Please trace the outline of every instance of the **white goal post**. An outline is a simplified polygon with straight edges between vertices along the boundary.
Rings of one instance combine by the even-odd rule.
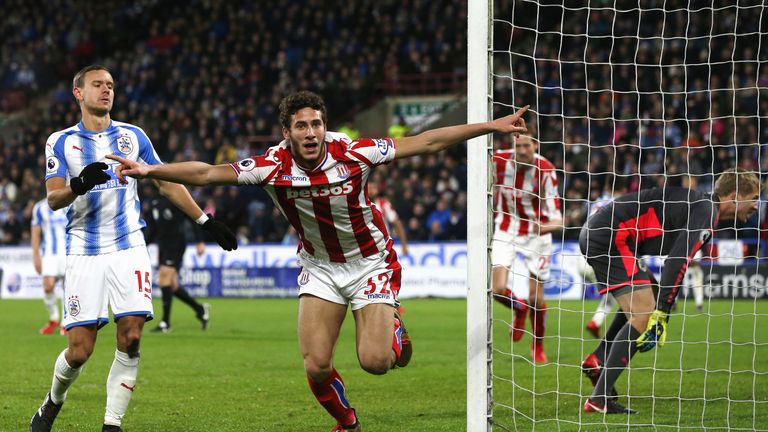
[[[468,145],[468,160],[467,207],[468,271],[467,318],[467,431],[472,432],[488,431],[491,427],[491,357],[490,284],[489,247],[492,228],[490,211],[492,198],[488,192],[492,181],[489,170],[492,152],[492,137],[482,136],[471,140]],[[491,50],[492,0],[468,0],[468,72],[467,123],[489,121],[491,111],[489,96],[491,92],[490,66],[492,59]]]

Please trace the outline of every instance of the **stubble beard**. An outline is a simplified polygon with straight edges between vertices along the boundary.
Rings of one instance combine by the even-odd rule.
[[[91,115],[98,117],[103,117],[109,114],[112,107],[108,108],[104,108],[86,105],[85,104],[86,111]]]

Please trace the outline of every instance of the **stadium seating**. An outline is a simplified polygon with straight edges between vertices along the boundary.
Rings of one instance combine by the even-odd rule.
[[[107,1],[76,14],[63,14],[52,4],[42,10],[23,0],[9,0],[9,12],[0,21],[0,56],[4,64],[0,77],[0,244],[27,243],[32,203],[44,195],[42,145],[49,133],[77,123],[79,113],[70,93],[72,75],[83,65],[101,62],[113,70],[118,86],[112,117],[143,126],[164,162],[194,159],[214,163],[256,154],[279,139],[276,108],[281,96],[296,89],[314,89],[327,99],[331,129],[349,121],[354,112],[389,93],[440,90],[403,85],[404,77],[429,77],[465,74],[465,3],[452,1],[406,2],[369,0],[345,3],[347,10],[306,6],[321,5],[316,0],[280,1],[265,9],[245,0],[199,2],[195,8],[180,2],[146,1],[139,4]],[[728,115],[755,115],[757,98],[747,92],[736,94],[726,88],[728,83],[703,67],[686,90],[704,89],[709,78],[711,92],[685,109],[675,97],[663,99],[655,93],[685,90],[671,68],[664,68],[664,76],[623,65],[590,70],[588,83],[581,63],[560,65],[555,61],[539,63],[536,77],[530,64],[515,68],[516,79],[570,90],[534,92],[534,85],[523,86],[511,102],[509,89],[496,88],[496,101],[531,105],[539,114],[530,125],[540,132],[542,154],[568,172],[587,170],[591,173],[653,174],[666,164],[668,173],[704,174],[700,187],[707,188],[711,179],[706,174],[721,171],[737,150],[744,165],[762,171],[768,170],[768,159],[758,145],[747,146],[734,144],[768,142],[768,128],[753,128],[749,122],[734,133],[735,123]],[[465,239],[465,153],[460,147],[443,154],[393,164],[381,186],[394,200],[411,240]],[[193,189],[194,197],[209,210],[227,207],[226,221],[248,241],[282,241],[287,229],[262,191],[256,188],[208,189]],[[586,216],[584,201],[602,193],[607,176],[582,173],[559,178],[568,239],[575,237]],[[449,201],[455,223],[436,233],[427,222],[441,199]],[[735,63],[732,70],[719,71],[744,86],[756,78],[764,84],[768,75],[757,76],[752,63]],[[664,64],[683,64],[686,48],[681,46],[666,49]],[[619,41],[619,47],[590,47],[597,57],[636,49]],[[541,44],[542,34],[536,56],[557,59],[558,43]],[[595,12],[590,32],[612,23],[606,12]],[[665,179],[660,176],[630,182],[630,190],[662,183]],[[508,43],[505,26],[497,26],[496,44]],[[513,2],[501,2],[499,16],[507,16]],[[638,128],[645,128],[648,139],[638,142]],[[636,89],[645,92],[642,98],[621,91]],[[670,21],[666,31],[686,32]],[[500,146],[510,146],[508,137],[498,137]],[[145,186],[142,194],[152,197],[155,189]],[[642,64],[647,53],[639,49],[637,61]],[[582,116],[588,101],[591,121]],[[711,145],[722,145],[716,153],[706,149]],[[745,58],[750,46],[742,43]],[[65,8],[65,0],[53,1]],[[241,204],[256,201],[251,208]],[[680,182],[674,176],[665,181]]]

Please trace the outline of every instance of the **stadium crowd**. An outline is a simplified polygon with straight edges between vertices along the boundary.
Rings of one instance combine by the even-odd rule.
[[[111,68],[119,88],[112,117],[144,127],[164,161],[200,160],[212,163],[230,162],[261,151],[281,139],[276,110],[279,98],[296,89],[309,89],[324,95],[332,118],[345,122],[404,76],[466,73],[466,5],[458,1],[368,0],[343,3],[343,7],[326,7],[322,0],[280,1],[265,9],[246,1],[104,1],[70,15],[58,12],[75,6],[72,0],[53,0],[42,9],[22,0],[8,0],[8,12],[0,20],[0,128],[0,244],[28,243],[32,204],[43,196],[43,142],[52,131],[76,124],[79,112],[71,94],[71,75],[84,64],[101,63]],[[576,10],[564,19],[556,14],[531,15],[522,7],[516,13],[513,53],[509,53],[511,26],[497,21],[494,38],[497,49],[494,86],[498,114],[508,114],[508,105],[532,104],[529,125],[541,142],[540,152],[558,167],[567,238],[575,238],[586,217],[586,203],[610,187],[611,173],[629,177],[629,190],[680,182],[682,174],[700,175],[699,188],[709,191],[713,175],[735,164],[764,172],[768,169],[764,143],[768,142],[768,128],[761,126],[759,114],[768,112],[768,100],[757,91],[768,83],[768,70],[758,68],[755,51],[759,14],[741,14],[736,21],[734,8],[724,10],[712,29],[706,8],[694,13],[674,12],[662,21],[652,10],[639,19],[636,11]],[[400,161],[384,176],[377,177],[404,222],[410,241],[466,239],[466,155],[461,147],[442,154]],[[260,188],[192,188],[195,199],[237,231],[241,242],[293,242],[286,224]],[[511,16],[512,0],[498,1],[497,16]],[[497,137],[499,147],[510,147],[510,137]],[[147,199],[156,192],[147,185],[142,192]],[[566,36],[551,33],[568,24]],[[759,226],[757,216],[747,223]]]
[[[768,173],[768,132],[764,117],[768,110],[768,69],[758,67],[759,19],[760,2],[738,8],[732,2],[716,1],[717,15],[708,7],[692,11],[647,3],[641,14],[635,4],[616,4],[614,8],[568,9],[564,17],[562,7],[532,6],[516,11],[515,44],[510,44],[511,26],[496,23],[494,39],[498,47],[513,46],[512,53],[496,55],[496,75],[515,79],[496,80],[495,99],[502,111],[510,104],[531,104],[541,144],[539,152],[561,169],[560,180],[567,237],[572,238],[583,224],[588,208],[585,204],[611,189],[613,175],[625,176],[629,192],[655,186],[680,185],[687,174],[697,177],[699,190],[710,192],[716,174],[735,166]],[[757,214],[746,225],[757,229],[762,219]],[[745,232],[754,238],[758,232],[753,229]]]

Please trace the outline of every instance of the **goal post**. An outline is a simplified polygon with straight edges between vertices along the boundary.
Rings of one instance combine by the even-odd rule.
[[[593,283],[584,281],[578,235],[593,204],[602,196],[665,186],[689,187],[703,193],[712,192],[714,181],[722,171],[736,166],[757,172],[764,182],[768,169],[768,7],[763,0],[625,0],[468,0],[467,121],[473,123],[512,113],[522,105],[531,104],[525,119],[540,151],[555,166],[565,234],[553,237],[552,267],[546,286],[546,332],[542,337],[548,361],[535,362],[531,342],[536,340],[530,314],[521,342],[511,342],[512,311],[494,300],[492,293],[491,242],[493,234],[493,171],[494,137],[475,138],[468,144],[467,423],[468,432],[527,430],[557,431],[654,429],[659,431],[711,429],[768,431],[768,264],[763,229],[768,211],[763,190],[759,219],[750,234],[741,234],[744,223],[723,225],[706,248],[695,277],[688,273],[670,321],[666,346],[635,355],[616,383],[621,403],[641,413],[633,416],[608,416],[584,412],[584,402],[592,393],[592,384],[582,372],[582,362],[600,343],[586,329],[599,300]],[[509,269],[510,287],[519,297],[527,298],[529,271],[520,258]],[[657,278],[665,257],[647,257],[648,265]],[[611,313],[599,329],[604,334],[615,315]],[[509,147],[511,140],[495,137]]]
[[[491,230],[491,197],[489,193],[492,181],[489,169],[492,155],[492,137],[482,136],[471,140],[468,144],[467,161],[468,166],[467,201],[468,276],[467,311],[467,432],[485,432],[491,430],[491,359],[490,282],[489,249]],[[490,65],[492,60],[491,51],[491,34],[492,0],[468,0],[468,54],[467,123],[485,122],[490,119],[491,106],[489,99],[491,92]]]

